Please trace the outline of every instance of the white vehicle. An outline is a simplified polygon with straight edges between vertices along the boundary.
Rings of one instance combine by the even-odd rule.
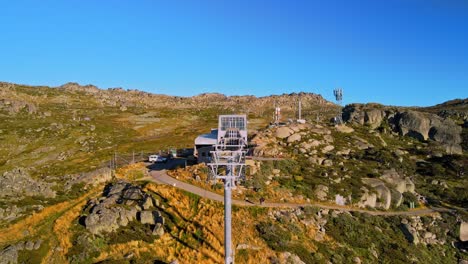
[[[159,156],[157,155],[151,155],[148,157],[148,161],[150,162],[154,162],[153,163],[158,161]]]

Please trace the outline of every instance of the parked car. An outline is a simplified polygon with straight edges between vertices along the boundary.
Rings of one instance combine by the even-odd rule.
[[[148,157],[148,161],[150,162],[154,162],[152,163],[157,162],[158,162],[158,160],[159,156],[157,155],[151,155]]]

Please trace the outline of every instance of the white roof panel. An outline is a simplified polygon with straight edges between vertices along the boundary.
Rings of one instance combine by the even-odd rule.
[[[215,145],[217,142],[217,135],[218,133],[216,129],[215,131],[211,131],[213,132],[208,134],[203,134],[199,136],[195,139],[195,145]]]

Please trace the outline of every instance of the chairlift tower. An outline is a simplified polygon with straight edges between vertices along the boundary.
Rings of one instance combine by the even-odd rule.
[[[211,162],[207,164],[211,168],[211,173],[215,179],[220,179],[224,181],[224,214],[225,260],[225,264],[234,264],[232,252],[231,207],[232,209],[231,191],[236,185],[236,181],[243,177],[245,170],[245,161],[247,142],[246,131],[246,116],[220,116],[218,134],[218,142],[211,153]]]
[[[338,115],[336,116],[335,121],[337,124],[341,124],[343,123],[342,114],[342,105],[343,93],[343,89],[339,88],[333,90],[334,94],[337,103],[340,107]]]

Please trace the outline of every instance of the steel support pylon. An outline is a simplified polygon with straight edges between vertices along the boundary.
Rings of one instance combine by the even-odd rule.
[[[245,144],[233,145],[223,145],[214,145],[214,151],[211,151],[212,157],[212,162],[207,164],[210,166],[211,172],[215,179],[220,179],[224,180],[224,219],[225,225],[224,229],[225,245],[225,264],[234,264],[234,258],[232,252],[232,218],[231,214],[232,208],[232,200],[231,196],[232,188],[235,188],[236,179],[237,180],[242,177],[244,172],[246,151],[244,151]]]

